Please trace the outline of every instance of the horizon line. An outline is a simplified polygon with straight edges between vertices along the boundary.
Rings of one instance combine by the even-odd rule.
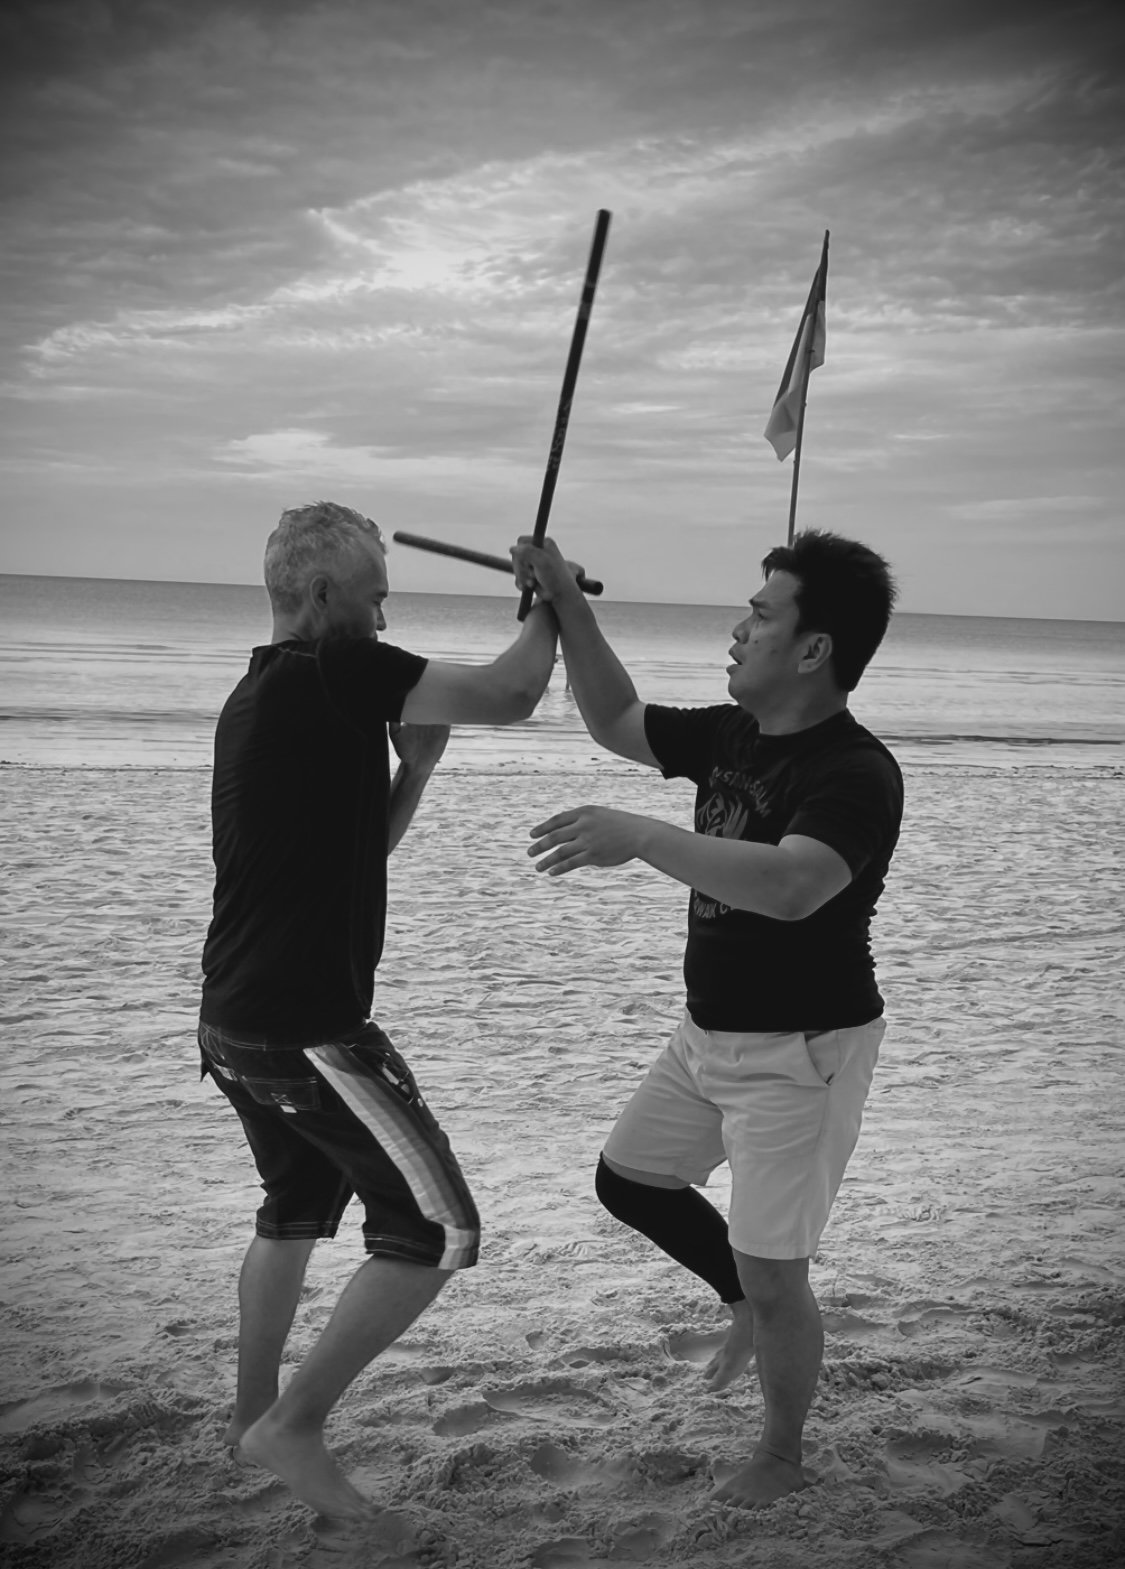
[[[173,584],[197,588],[223,588],[256,589],[266,594],[263,582],[166,578],[120,577],[107,575],[69,574],[50,572],[19,572],[0,570],[0,578],[58,579],[62,581],[161,584]],[[1047,616],[1032,614],[1019,615],[975,612],[896,609],[892,615],[936,616],[965,619],[1085,623],[1117,627],[1125,625],[1125,618],[1112,619],[1094,616]],[[742,608],[730,602],[670,599],[664,600],[622,599],[604,595],[599,597],[599,604],[663,605],[728,610]],[[391,595],[470,598],[503,601],[515,598],[513,585],[513,595],[476,593],[445,589],[391,589]]]

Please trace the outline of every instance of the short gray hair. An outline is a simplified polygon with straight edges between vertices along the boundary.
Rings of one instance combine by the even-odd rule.
[[[318,572],[328,570],[352,553],[359,540],[373,541],[385,553],[386,541],[375,522],[350,508],[326,500],[286,510],[267,541],[264,564],[265,584],[274,607],[291,613],[299,608],[310,578]]]

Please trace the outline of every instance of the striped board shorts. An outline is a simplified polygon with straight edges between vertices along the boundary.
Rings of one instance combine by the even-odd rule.
[[[334,1237],[346,1205],[354,1194],[365,1207],[363,1234],[367,1253],[449,1271],[473,1266],[478,1258],[480,1227],[476,1206],[447,1138],[424,1101],[408,1066],[379,1026],[369,1023],[334,1040],[302,1045],[285,1044],[200,1022],[198,1037],[204,1074],[210,1074],[240,1117],[266,1195],[255,1220],[257,1235],[279,1241]]]

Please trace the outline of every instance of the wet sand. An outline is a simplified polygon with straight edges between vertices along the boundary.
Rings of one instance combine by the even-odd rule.
[[[193,1025],[210,883],[206,771],[2,768],[6,873],[2,1076],[3,1176],[0,1557],[26,1569],[462,1565],[462,1569],[588,1569],[612,1566],[1039,1569],[1115,1566],[1125,1558],[1125,1251],[1119,854],[1125,781],[1106,772],[938,767],[908,771],[908,823],[874,938],[892,1021],[861,1139],[811,1275],[828,1331],[824,1372],[807,1430],[806,1466],[818,1485],[757,1514],[718,1509],[707,1500],[756,1435],[761,1403],[753,1376],[715,1397],[698,1376],[725,1316],[704,1287],[599,1210],[591,1178],[601,1138],[678,1013],[685,892],[640,867],[547,880],[523,856],[529,826],[560,807],[591,799],[689,822],[690,790],[629,767],[458,769],[455,747],[392,864],[390,921],[375,1006],[453,1139],[485,1219],[483,1256],[347,1394],[328,1435],[351,1479],[394,1513],[381,1529],[349,1532],[320,1523],[266,1474],[232,1465],[220,1443],[235,1380],[236,1276],[257,1201],[256,1176],[229,1108],[197,1072]],[[287,1357],[299,1360],[362,1254],[354,1208],[336,1240],[316,1249]]]

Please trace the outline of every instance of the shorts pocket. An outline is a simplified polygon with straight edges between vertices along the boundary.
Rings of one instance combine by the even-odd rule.
[[[201,1079],[209,1073],[214,1077],[225,1079],[229,1082],[237,1082],[237,1075],[227,1062],[216,1037],[206,1026],[201,1025],[198,1030],[197,1037],[200,1053]]]
[[[247,1091],[259,1103],[277,1108],[289,1114],[320,1110],[322,1106],[320,1084],[317,1078],[259,1078],[243,1077],[241,1081]]]
[[[830,1086],[840,1070],[840,1032],[836,1030],[804,1033],[805,1048],[812,1067],[823,1084]]]
[[[420,1106],[424,1104],[414,1076],[407,1064],[385,1035],[380,1039],[372,1039],[369,1033],[368,1038],[352,1043],[345,1043],[344,1048],[371,1073],[392,1089],[401,1100],[410,1105]]]

